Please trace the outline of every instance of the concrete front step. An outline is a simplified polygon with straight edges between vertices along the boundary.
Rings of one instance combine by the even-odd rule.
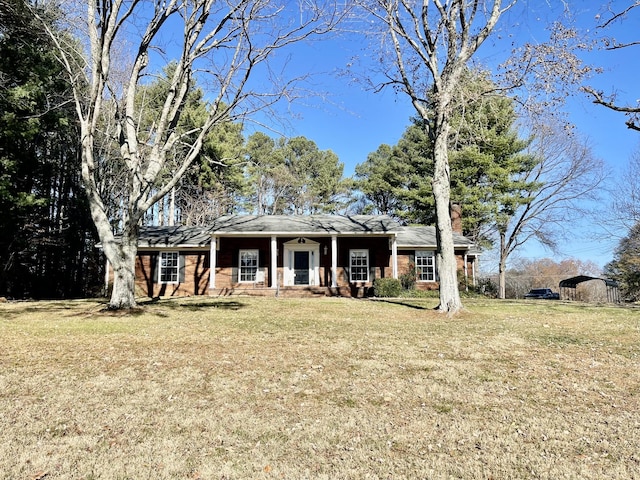
[[[256,286],[257,287],[225,289],[209,293],[210,295],[225,296],[277,296],[285,298],[297,298],[329,296],[334,296],[342,294],[336,289],[331,289],[330,287],[316,286],[294,286],[280,287],[276,289],[268,287]]]
[[[328,287],[306,286],[288,286],[286,287],[280,287],[278,295],[285,298],[302,298],[307,297],[328,296],[332,295],[331,291]]]

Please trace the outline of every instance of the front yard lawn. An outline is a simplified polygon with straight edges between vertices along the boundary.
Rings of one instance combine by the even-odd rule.
[[[541,303],[466,299],[466,311],[453,319],[431,311],[438,299],[378,301],[331,298],[312,299],[220,298],[163,299],[129,315],[108,313],[96,301],[25,302],[0,304],[0,478],[5,479],[335,479],[339,478],[512,479],[640,479],[640,310],[629,308],[548,302]]]

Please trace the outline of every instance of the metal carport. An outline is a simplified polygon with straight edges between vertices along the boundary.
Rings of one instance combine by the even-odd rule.
[[[598,280],[604,282],[606,289],[608,302],[619,303],[620,301],[619,291],[617,282],[613,280],[583,275],[579,275],[568,279],[563,280],[559,283],[560,293],[560,298],[564,300],[576,300],[576,289],[578,285],[584,282],[595,280]]]

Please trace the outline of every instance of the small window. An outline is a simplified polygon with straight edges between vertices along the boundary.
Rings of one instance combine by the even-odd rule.
[[[239,257],[239,282],[255,282],[257,270],[258,270],[258,250],[240,250]]]
[[[369,282],[369,254],[368,250],[350,250],[350,282]]]
[[[433,252],[429,251],[415,251],[415,264],[417,279],[418,281],[429,282],[435,282],[435,258]]]
[[[159,283],[179,283],[179,252],[161,252],[160,254]]]

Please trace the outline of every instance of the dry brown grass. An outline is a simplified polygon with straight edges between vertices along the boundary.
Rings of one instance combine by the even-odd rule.
[[[197,298],[159,301],[130,316],[107,314],[93,301],[0,304],[0,479],[188,479],[305,478],[546,479],[640,479],[640,310],[574,305],[553,302],[526,303],[468,300],[466,313],[452,319],[432,312],[433,300],[415,300],[407,304],[339,299],[280,300],[240,298],[236,302]]]

